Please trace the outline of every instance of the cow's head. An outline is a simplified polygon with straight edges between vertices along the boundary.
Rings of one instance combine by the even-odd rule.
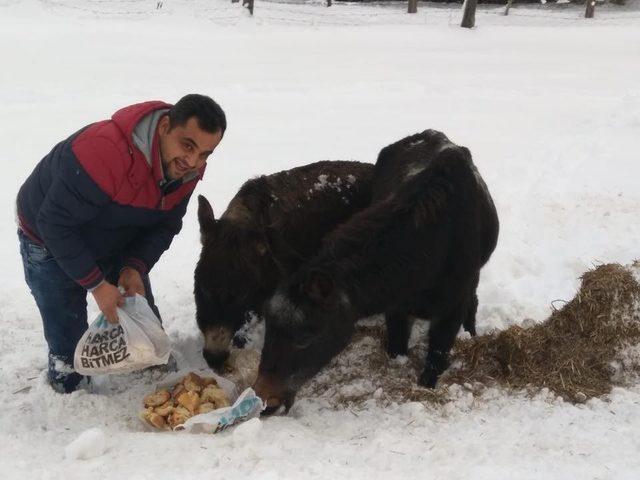
[[[272,413],[283,405],[287,411],[293,403],[296,393],[303,383],[314,375],[347,345],[352,334],[355,318],[350,302],[343,290],[338,287],[330,275],[314,269],[303,269],[294,275],[277,289],[276,293],[263,305],[263,313],[266,323],[266,332],[258,378],[254,386],[255,391],[267,404],[266,413]]]
[[[242,218],[229,217],[216,220],[211,206],[204,196],[199,196],[198,218],[200,225],[202,251],[195,270],[194,287],[197,323],[204,336],[203,355],[210,367],[220,370],[229,353],[229,345],[234,333],[241,327],[249,310],[255,310],[267,297],[279,279],[279,272],[273,261],[264,233],[260,231],[259,226],[252,225]]]

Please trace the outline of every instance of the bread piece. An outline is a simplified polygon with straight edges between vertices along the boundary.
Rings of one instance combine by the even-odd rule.
[[[152,394],[147,395],[144,399],[144,403],[145,407],[154,407],[162,405],[166,403],[171,397],[170,393],[166,390],[160,390]]]
[[[172,400],[177,401],[177,397],[182,393],[186,391],[186,389],[182,383],[177,383],[173,388],[171,392],[171,396]]]
[[[185,391],[180,394],[177,398],[178,403],[188,409],[191,414],[194,414],[200,405],[201,401],[200,397],[197,392],[191,391]]]
[[[201,400],[204,404],[208,402],[214,404],[216,408],[220,408],[225,407],[231,405],[224,391],[218,387],[211,385],[203,389],[201,396]]]
[[[203,388],[205,388],[210,385],[212,385],[217,386],[218,384],[216,379],[212,377],[203,377],[202,380],[203,384]]]
[[[203,403],[198,407],[197,414],[202,414],[207,413],[211,411],[216,410],[216,408],[215,404],[208,402],[204,403]]]
[[[174,429],[179,425],[183,424],[187,419],[191,417],[190,412],[186,408],[178,406],[174,410],[168,417],[168,422],[172,429]]]
[[[183,378],[182,382],[187,390],[193,392],[198,392],[202,391],[203,387],[203,382],[202,378],[195,373],[191,372]]]
[[[173,411],[174,407],[173,402],[169,401],[164,404],[158,407],[154,407],[154,412],[165,417],[166,417]]]
[[[155,412],[150,408],[140,412],[140,417],[150,425],[158,429],[167,429],[167,422],[163,416]]]

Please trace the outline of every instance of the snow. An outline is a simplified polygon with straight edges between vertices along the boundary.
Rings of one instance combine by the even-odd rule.
[[[262,428],[262,421],[258,418],[253,418],[244,423],[237,426],[233,431],[232,435],[235,446],[242,448],[243,445],[250,441],[258,435]]]
[[[502,227],[497,250],[480,277],[478,333],[544,320],[553,300],[572,298],[582,272],[601,262],[631,263],[638,255],[640,201],[638,153],[640,128],[640,5],[635,0],[622,7],[598,4],[594,20],[585,20],[582,6],[515,6],[505,18],[502,6],[480,6],[473,31],[460,29],[458,6],[420,4],[418,15],[405,15],[406,3],[379,5],[257,2],[253,19],[239,5],[220,0],[165,0],[159,9],[155,0],[0,0],[0,141],[5,183],[1,191],[0,294],[0,403],[0,475],[4,478],[173,478],[286,479],[290,478],[595,479],[636,479],[640,470],[640,387],[617,388],[608,396],[572,406],[544,391],[533,397],[492,388],[477,396],[463,386],[450,388],[446,404],[379,404],[386,392],[375,393],[364,407],[333,408],[325,395],[300,397],[288,415],[255,420],[218,435],[147,432],[137,417],[142,397],[154,387],[152,374],[135,373],[96,382],[93,388],[66,395],[55,394],[46,383],[46,350],[37,310],[24,282],[15,233],[14,200],[18,189],[37,161],[56,143],[89,122],[105,118],[124,105],[150,99],[174,101],[188,92],[207,93],[219,101],[228,114],[229,129],[196,193],[206,194],[218,216],[246,178],[324,159],[374,161],[381,147],[429,127],[444,131],[454,142],[469,147],[498,208]],[[191,203],[180,235],[152,273],[152,285],[181,368],[203,368],[202,341],[194,319],[192,274],[200,250],[195,201]],[[363,378],[343,387],[348,395],[378,388],[373,378]],[[96,317],[96,307],[89,299],[89,319]]]
[[[107,437],[104,431],[99,428],[92,428],[83,432],[65,448],[65,458],[73,460],[86,460],[98,457],[104,454],[108,447]]]

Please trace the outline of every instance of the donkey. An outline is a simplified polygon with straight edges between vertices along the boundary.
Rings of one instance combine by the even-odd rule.
[[[486,185],[472,161],[469,150],[454,144],[441,132],[427,130],[401,140],[383,149],[376,162],[372,183],[372,204],[327,235],[319,252],[309,260],[300,263],[295,272],[287,276],[263,308],[266,324],[265,342],[255,389],[272,412],[282,405],[289,409],[300,386],[322,368],[349,343],[357,319],[371,314],[384,313],[387,329],[387,352],[392,356],[407,354],[411,317],[430,318],[428,350],[424,369],[419,377],[419,384],[432,389],[449,363],[449,352],[462,325],[474,331],[479,273],[496,247],[499,227],[497,212]]]
[[[202,250],[194,275],[194,290],[197,323],[204,336],[203,356],[211,368],[220,370],[229,354],[229,347],[235,332],[243,325],[247,312],[258,311],[263,301],[272,295],[291,261],[300,262],[316,253],[325,234],[370,203],[373,165],[354,161],[323,161],[247,181],[231,201],[227,209],[219,219],[215,218],[213,209],[205,197],[199,196],[198,216],[200,227]],[[270,246],[270,237],[285,240],[288,247],[275,252]]]

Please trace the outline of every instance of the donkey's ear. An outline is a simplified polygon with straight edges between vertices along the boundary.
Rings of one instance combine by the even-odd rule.
[[[198,219],[200,226],[200,240],[202,245],[204,245],[207,237],[213,233],[215,229],[216,223],[213,210],[210,204],[204,196],[200,195],[198,197]]]
[[[304,284],[304,290],[307,295],[317,303],[324,303],[327,298],[334,292],[334,281],[328,274],[318,271],[312,271]]]
[[[202,195],[198,195],[198,219],[200,227],[201,234],[208,230],[212,228],[215,224],[215,218],[213,210],[210,204],[206,198]]]
[[[286,277],[294,273],[303,263],[304,257],[291,246],[284,238],[281,232],[276,227],[268,226],[265,230],[266,245],[272,256],[274,262],[283,276]]]

